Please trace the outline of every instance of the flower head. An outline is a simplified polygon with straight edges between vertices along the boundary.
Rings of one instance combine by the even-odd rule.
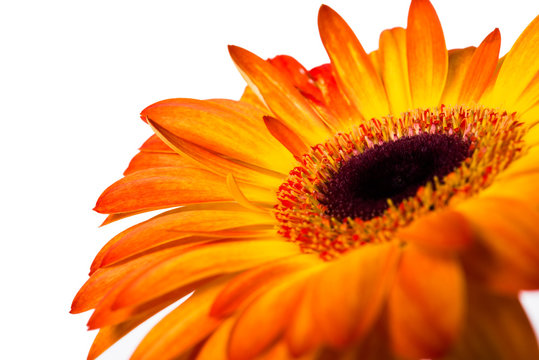
[[[248,85],[240,101],[177,99],[163,100],[144,109],[141,117],[156,133],[144,143],[121,179],[106,189],[96,204],[96,212],[110,214],[105,223],[150,210],[171,209],[120,233],[104,246],[91,265],[91,276],[73,302],[72,313],[95,309],[88,326],[99,331],[88,357],[94,358],[144,320],[194,290],[194,294],[157,324],[136,349],[133,359],[248,359],[261,358],[470,359],[539,358],[536,340],[517,297],[519,290],[539,289],[539,191],[539,16],[527,27],[508,54],[499,59],[500,33],[496,28],[479,46],[448,51],[436,12],[428,0],[412,0],[407,27],[383,31],[378,49],[368,55],[344,20],[328,6],[320,7],[319,30],[331,63],[308,70],[291,57],[281,55],[266,61],[239,47],[229,47],[232,58]]]

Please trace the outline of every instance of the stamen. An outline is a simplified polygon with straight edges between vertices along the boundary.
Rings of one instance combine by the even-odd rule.
[[[482,108],[447,108],[442,105],[439,109],[419,110],[407,113],[398,118],[389,117],[371,120],[361,124],[346,134],[339,133],[325,143],[314,146],[301,158],[301,165],[291,171],[288,178],[280,187],[277,194],[279,202],[274,212],[279,224],[278,233],[297,244],[306,252],[315,252],[325,259],[330,260],[353,248],[375,242],[392,241],[396,229],[429,212],[466,198],[489,186],[499,172],[521,155],[524,149],[522,125],[515,120],[515,115]]]

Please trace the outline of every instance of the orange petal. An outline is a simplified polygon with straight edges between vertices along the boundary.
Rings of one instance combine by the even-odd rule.
[[[215,279],[214,277],[193,283],[151,300],[145,303],[130,307],[121,308],[113,311],[112,307],[115,298],[122,286],[112,289],[105,297],[92,314],[87,325],[89,330],[92,330],[122,323],[146,313],[149,311],[153,311],[157,312],[190,294],[194,291]],[[130,277],[125,280],[130,280]]]
[[[169,211],[169,212],[180,211],[185,211],[208,210],[246,211],[246,210],[235,202],[207,202],[209,203],[190,204]],[[116,236],[107,243],[99,252],[94,259],[90,271],[90,276],[97,268],[101,267],[104,257],[112,245],[119,241],[124,234],[130,230],[127,229]],[[133,212],[131,213],[121,213],[109,215],[105,221],[100,225],[102,226],[129,216],[134,215],[141,212]],[[164,215],[168,213],[168,211],[157,216]],[[178,237],[181,238],[185,236],[183,235]]]
[[[364,336],[377,319],[384,304],[395,273],[399,253],[399,249],[393,244],[388,243],[384,244],[371,244],[352,251],[332,263],[323,271],[316,276],[312,299],[313,317],[325,341],[335,347],[341,348]]]
[[[412,107],[408,70],[406,50],[406,30],[402,28],[395,28],[383,31],[380,36],[379,45],[380,50],[379,55],[381,62],[381,69],[382,77],[387,94],[390,109],[393,115],[398,116],[403,112],[409,111]]]
[[[116,182],[104,191],[97,202],[95,210],[100,213],[115,213],[145,210],[150,210],[192,203],[215,201],[221,201],[232,200],[223,178],[205,170],[189,168],[157,168],[139,171],[123,178]]]
[[[211,315],[219,317],[225,317],[231,314],[249,299],[253,296],[265,290],[273,285],[275,281],[288,276],[307,267],[318,265],[321,261],[319,257],[305,254],[302,254],[270,262],[247,271],[237,276],[226,285],[223,290],[217,297],[211,309]]]
[[[139,271],[146,266],[156,264],[180,253],[182,249],[177,248],[175,249],[168,249],[132,260],[115,266],[96,270],[79,291],[75,297],[72,304],[71,313],[78,313],[86,311],[96,307],[106,294],[120,283],[125,280],[126,277]]]
[[[415,220],[408,227],[400,228],[396,235],[399,239],[416,244],[429,249],[440,251],[459,251],[464,249],[469,246],[473,239],[472,229],[466,218],[461,214],[455,211],[448,209],[435,212],[431,212],[426,215]]]
[[[384,87],[371,61],[353,32],[343,19],[333,10],[323,4],[319,10],[318,23],[321,39],[331,60],[340,87],[351,102],[362,115],[366,119],[388,115],[389,109]]]
[[[244,104],[235,104],[231,101],[227,102],[204,101],[189,99],[171,99],[156,103],[143,110],[141,116],[147,118],[181,139],[207,150],[232,159],[286,174],[290,169],[285,160],[289,155],[281,145],[272,138],[262,122],[262,118],[265,114],[254,107]]]
[[[318,328],[314,318],[312,314],[316,311],[313,290],[316,286],[316,281],[317,277],[313,276],[308,282],[303,295],[291,320],[289,325],[286,330],[285,336],[285,340],[291,354],[296,358],[314,351],[322,345],[324,339]]]
[[[403,253],[395,285],[392,290],[389,303],[390,327],[391,340],[394,351],[405,358],[432,358],[442,356],[451,348],[459,333],[464,314],[465,294],[465,280],[459,264],[451,257],[436,256],[432,253],[428,253],[413,245],[408,245]]]
[[[264,101],[268,108],[293,131],[307,143],[311,145],[314,145],[326,139],[330,135],[323,121],[310,106],[300,93],[293,85],[291,81],[287,78],[273,66],[247,50],[234,46],[229,46],[229,51],[232,58],[238,69],[251,88],[260,99]]]
[[[135,351],[131,358],[132,360],[143,359],[147,360],[154,359],[159,360],[176,358],[183,353],[190,349],[214,331],[220,324],[222,320],[209,316],[209,309],[213,300],[222,287],[226,282],[227,278],[221,278],[196,290],[192,296],[161,320],[144,338]]]
[[[319,102],[323,100],[321,91],[316,85],[314,81],[310,78],[308,72],[297,60],[290,56],[284,55],[280,55],[268,60],[270,64],[279,69],[288,78],[304,97],[312,98]]]
[[[316,67],[309,71],[309,75],[313,78],[317,85],[321,90],[326,108],[333,113],[334,126],[339,129],[344,128],[349,124],[353,124],[355,120],[362,118],[357,109],[350,105],[350,102],[339,88],[335,78],[333,68],[331,64],[326,64]]]
[[[95,209],[98,213],[119,213],[145,210],[146,211],[194,203],[224,201],[229,201],[233,199],[229,192],[224,178],[202,169],[186,168],[157,168],[153,169],[142,170],[120,179],[105,190],[98,200]],[[247,186],[243,189],[249,198],[258,201],[263,199],[273,202],[273,196],[271,192],[254,187]]]
[[[200,168],[200,166],[190,159],[186,158],[174,153],[168,153],[148,152],[140,152],[132,158],[128,167],[124,172],[124,176],[135,172],[141,170],[160,167],[193,167]]]
[[[106,266],[113,263],[151,248],[178,239],[184,239],[193,234],[206,233],[210,234],[214,232],[218,235],[224,236],[228,234],[222,230],[244,227],[251,225],[267,224],[271,226],[274,221],[269,214],[241,211],[219,210],[207,210],[189,211],[189,208],[182,207],[157,216],[151,219],[136,225],[124,231],[111,240],[115,243],[108,248],[102,259],[100,266]]]
[[[233,324],[236,322],[236,318],[232,317],[225,320],[218,328],[208,339],[204,344],[197,355],[196,360],[228,360],[227,355],[229,339]]]
[[[458,100],[469,65],[476,50],[474,46],[461,49],[453,49],[448,51],[448,68],[447,79],[440,103],[447,105],[454,106],[458,105]]]
[[[530,289],[539,289],[539,247],[537,246],[539,237],[539,229],[536,225],[539,221],[539,211],[528,203],[513,199],[481,197],[465,202],[458,206],[457,210],[463,213],[469,220],[476,234],[477,239],[480,243],[464,258],[466,266],[475,277],[485,282],[492,289],[506,293],[514,294],[521,290]]]
[[[146,212],[148,210],[138,210],[140,211],[135,211],[127,212],[112,214],[108,215],[101,225],[99,226],[104,226],[119,220],[132,216]]]
[[[408,69],[409,74],[411,95],[414,108],[426,108],[438,105],[445,85],[448,66],[448,56],[443,31],[437,15],[429,0],[412,0],[409,12],[406,34]]]
[[[229,344],[229,359],[234,360],[253,359],[264,351],[268,349],[283,332],[295,310],[301,298],[305,284],[305,277],[311,274],[313,270],[309,269],[288,278],[278,286],[274,287],[266,293],[260,296],[239,315],[238,320],[235,324],[232,331]]]
[[[308,150],[308,148],[298,136],[277,119],[269,116],[264,116],[264,122],[266,126],[272,135],[288,149],[295,157],[300,158],[302,154],[306,153]]]
[[[273,188],[279,186],[285,176],[284,174],[224,156],[182,139],[148,118],[148,122],[154,132],[169,146],[184,157],[190,159],[196,163],[196,167],[205,169],[222,176],[233,174],[245,182],[266,187]]]
[[[181,287],[193,282],[206,278],[218,275],[231,273],[247,269],[269,261],[300,253],[297,245],[283,241],[243,240],[245,241],[231,241],[215,242],[211,244],[205,244],[192,250],[162,262],[147,270],[128,284],[118,296],[113,308],[117,309],[142,303]]]
[[[471,359],[487,359],[491,360],[498,359],[539,359],[539,348],[533,330],[519,301],[516,296],[510,297],[499,296],[482,292],[476,287],[469,286],[469,309],[466,322],[460,338],[450,356],[446,357],[448,360]]]
[[[143,322],[158,312],[159,312],[160,308],[154,308],[147,312],[138,315],[124,322],[117,324],[104,327],[100,329],[93,342],[88,355],[88,360],[92,360],[96,358],[127,334],[136,327]]]
[[[495,72],[498,61],[499,52],[501,43],[501,38],[499,30],[497,28],[486,37],[474,53],[471,59],[465,75],[457,104],[466,104],[470,102],[477,102],[490,82],[492,77]]]
[[[140,148],[139,150],[143,152],[149,152],[170,153],[174,153],[174,151],[164,143],[154,134],[150,136]]]
[[[494,107],[501,107],[509,111],[523,111],[530,107],[533,103],[526,104],[521,102],[516,106],[523,94],[525,90],[537,77],[539,70],[539,16],[532,21],[519,37],[507,55],[501,67],[492,92],[486,105]]]

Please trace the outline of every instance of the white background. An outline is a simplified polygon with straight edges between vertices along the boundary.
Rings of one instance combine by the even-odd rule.
[[[84,330],[89,314],[68,315],[71,299],[85,280],[92,258],[106,241],[134,221],[125,221],[102,228],[97,227],[105,217],[91,211],[102,190],[119,178],[131,158],[151,132],[137,116],[145,106],[162,99],[174,97],[213,98],[239,98],[244,84],[228,56],[226,44],[235,44],[246,48],[265,58],[284,53],[292,55],[309,68],[328,61],[319,39],[316,18],[319,1],[281,1],[4,1],[0,6],[0,79],[1,129],[0,152],[1,249],[0,254],[0,303],[2,336],[0,354],[1,359],[84,359],[94,335]],[[502,53],[506,53],[520,33],[539,12],[539,1],[452,1],[434,0],[450,48],[476,45],[497,26],[502,32]],[[348,21],[368,51],[376,49],[379,34],[383,29],[406,24],[408,1],[358,1],[326,1]],[[103,359],[123,359],[128,357],[136,343],[147,329],[143,328],[104,355]],[[526,298],[528,313],[538,323],[539,296]]]

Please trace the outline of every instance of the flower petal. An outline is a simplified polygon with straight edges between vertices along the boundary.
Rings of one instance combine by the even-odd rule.
[[[319,11],[318,23],[321,39],[331,60],[339,85],[353,105],[366,119],[383,116],[389,114],[389,108],[383,84],[376,71],[369,57],[348,25],[336,12],[326,5],[322,5]]]
[[[170,153],[174,153],[174,151],[164,143],[154,134],[148,138],[140,148],[139,150],[143,152],[149,152]]]
[[[320,90],[316,85],[309,75],[308,72],[297,60],[290,56],[284,55],[280,55],[268,60],[270,64],[280,70],[285,76],[291,80],[293,84],[300,92],[303,96],[312,98],[319,102],[322,101],[322,94]]]
[[[164,318],[155,326],[149,332],[138,346],[131,358],[132,360],[143,359],[147,360],[154,359],[156,360],[176,358],[183,353],[187,351],[214,331],[220,324],[223,320],[209,316],[209,308],[216,295],[224,285],[228,279],[221,279],[221,278],[203,287],[197,289],[193,295]]]
[[[425,108],[436,106],[439,102],[445,85],[448,66],[448,56],[443,31],[437,15],[431,3],[427,0],[412,0],[409,12],[406,34],[408,68],[413,108]]]
[[[468,68],[476,49],[474,46],[461,49],[453,49],[448,51],[448,70],[447,79],[440,103],[442,104],[454,106],[458,105],[458,99],[466,74]]]
[[[463,203],[456,209],[463,213],[469,220],[482,247],[478,246],[474,248],[468,257],[464,257],[465,266],[474,277],[484,282],[492,289],[505,293],[514,294],[521,290],[530,289],[539,289],[539,229],[537,225],[539,221],[539,211],[528,203],[513,199],[500,197],[496,198],[483,196]]]
[[[323,121],[310,106],[300,93],[286,77],[273,66],[247,50],[234,46],[229,46],[229,51],[232,58],[238,69],[251,88],[275,115],[279,119],[306,142],[311,145],[317,144],[330,135]]]
[[[128,175],[137,171],[161,167],[176,167],[181,168],[185,167],[196,168],[202,167],[189,158],[183,157],[175,153],[170,153],[150,152],[142,151],[133,157],[127,169],[125,170],[123,176]]]
[[[150,257],[142,257],[129,262],[112,267],[96,270],[79,291],[75,297],[72,304],[71,313],[80,313],[96,307],[109,290],[116,286],[119,283],[129,274],[134,272],[153,261],[158,262],[163,260],[180,252],[180,249],[170,249],[154,254]]]
[[[509,111],[521,111],[526,109],[534,103],[525,104],[520,102],[518,109],[515,107],[524,90],[528,87],[539,71],[539,16],[532,21],[519,37],[507,55],[500,69],[498,76],[487,105],[493,107],[501,107]]]
[[[406,50],[406,30],[402,28],[395,28],[383,31],[380,36],[379,45],[380,51],[379,56],[381,60],[381,69],[382,77],[387,94],[390,108],[393,115],[398,116],[402,113],[412,109],[411,95],[410,90]]]
[[[312,307],[314,320],[325,341],[335,347],[341,348],[360,338],[365,335],[376,320],[386,300],[386,296],[393,281],[400,250],[393,244],[370,244],[350,252],[331,264],[316,276]]]
[[[229,348],[229,358],[232,360],[246,360],[254,358],[269,348],[272,344],[283,332],[290,319],[293,315],[302,296],[305,283],[305,277],[312,274],[313,268],[297,273],[290,277],[284,278],[282,283],[274,287],[267,292],[256,299],[239,315],[238,319],[233,328],[230,339]]]
[[[273,188],[277,187],[285,176],[284,174],[235,159],[216,153],[184,140],[148,118],[148,123],[156,134],[169,146],[184,157],[189,159],[196,163],[196,167],[208,170],[218,175],[225,176],[232,174],[236,176],[245,182],[252,184]]]
[[[332,65],[330,64],[326,64],[314,68],[309,71],[309,75],[313,78],[323,95],[326,108],[333,113],[334,125],[335,127],[344,129],[356,119],[362,118],[357,109],[350,105],[350,102],[338,86],[335,77]]]
[[[117,324],[104,327],[100,329],[93,342],[88,355],[88,360],[92,360],[96,358],[127,334],[136,327],[149,318],[161,310],[161,308],[154,308],[147,312],[135,316],[124,322]]]
[[[197,248],[162,262],[149,269],[129,283],[118,296],[113,307],[117,309],[142,303],[196,281],[218,275],[232,273],[265,263],[272,260],[298,254],[300,250],[295,244],[276,240],[247,240],[243,241],[230,241],[216,242],[212,244],[205,244]]]
[[[319,257],[305,254],[301,254],[270,262],[246,271],[231,280],[218,295],[211,309],[211,315],[219,317],[225,317],[230,315],[249,299],[253,296],[269,288],[282,278],[287,277],[299,271],[311,266],[319,265],[321,261]]]
[[[447,360],[470,359],[485,359],[494,360],[517,359],[539,359],[539,348],[533,330],[517,297],[506,297],[485,293],[470,285],[468,292],[469,302],[469,309],[465,325],[459,340]]]
[[[461,214],[452,210],[445,209],[440,211],[432,212],[413,221],[409,226],[399,229],[395,235],[400,239],[432,250],[443,251],[459,251],[469,246],[473,239],[472,231],[467,219]]]
[[[232,317],[225,320],[218,328],[208,339],[204,344],[197,355],[196,360],[227,360],[228,345],[231,331],[232,331],[232,327],[236,321],[236,318]]]
[[[189,99],[171,99],[156,103],[144,109],[141,115],[144,119],[148,119],[185,141],[199,146],[208,151],[216,153],[226,157],[275,171],[286,173],[289,169],[284,160],[288,157],[293,160],[281,144],[274,140],[265,128],[262,119],[265,114],[257,109],[246,104],[236,104],[232,101],[227,102],[204,101]],[[204,136],[200,136],[203,131]]]
[[[227,232],[223,230],[263,224],[272,225],[274,221],[268,213],[256,213],[245,211],[217,210],[206,210],[190,211],[182,207],[159,215],[151,219],[136,225],[124,231],[111,240],[114,244],[108,248],[107,252],[103,256],[100,266],[106,266],[151,248],[174,240],[183,239],[187,242],[191,242],[187,237],[194,234],[209,233],[226,237]]]
[[[501,173],[499,175],[498,179],[503,181],[510,178],[526,176],[528,174],[535,173],[539,171],[539,146],[534,146],[529,149],[523,156],[514,161]]]
[[[300,158],[302,154],[306,153],[308,149],[307,145],[303,142],[299,136],[289,129],[280,121],[272,117],[268,116],[264,116],[264,122],[266,126],[272,135],[288,149],[295,157]]]
[[[453,344],[459,333],[464,314],[465,294],[465,278],[460,266],[453,257],[436,255],[425,251],[416,246],[409,244],[403,253],[395,285],[392,290],[389,303],[390,331],[393,348],[396,353],[406,358],[432,358],[444,355]]]
[[[497,66],[501,42],[500,29],[496,29],[488,35],[476,50],[471,58],[470,63],[466,72],[457,103],[459,104],[468,104],[471,102],[477,102],[489,84]]]
[[[120,213],[144,210],[146,211],[194,203],[224,201],[231,201],[232,197],[229,191],[224,178],[202,169],[188,168],[157,168],[153,169],[142,170],[122,178],[105,190],[98,200],[95,209],[98,213]],[[243,189],[250,200],[259,201],[264,199],[273,204],[274,195],[269,191],[247,185]]]
[[[306,285],[305,291],[287,328],[285,334],[285,340],[291,354],[296,358],[316,350],[323,342],[323,338],[312,315],[316,310],[314,306],[315,302],[313,291],[315,285],[316,276],[313,276]]]

